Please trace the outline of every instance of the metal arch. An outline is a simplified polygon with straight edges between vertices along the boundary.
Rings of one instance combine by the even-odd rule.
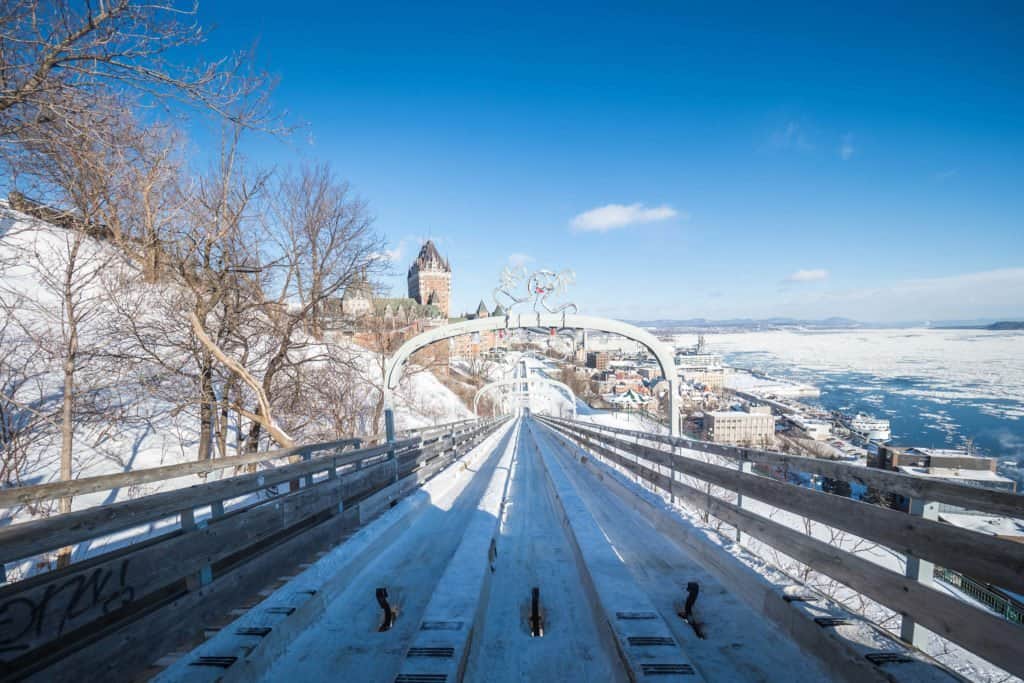
[[[679,436],[679,427],[677,411],[677,378],[673,349],[645,330],[621,321],[562,312],[558,314],[534,313],[482,318],[450,324],[424,332],[406,341],[387,362],[384,375],[384,404],[387,411],[393,410],[392,391],[397,387],[408,359],[417,351],[433,343],[463,335],[482,332],[528,328],[564,328],[587,329],[616,334],[640,343],[654,355],[670,388],[670,431],[673,436]]]
[[[510,386],[523,383],[544,385],[562,389],[573,407],[573,411],[574,417],[576,410],[576,396],[567,385],[559,381],[543,377],[533,377],[531,378],[515,378],[496,381],[483,386],[476,393],[473,400],[473,410],[474,414],[478,414],[478,407],[479,399],[489,391],[505,386]]]

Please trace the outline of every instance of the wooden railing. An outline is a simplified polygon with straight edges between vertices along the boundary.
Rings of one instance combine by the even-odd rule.
[[[272,463],[279,460],[298,457],[305,460],[318,453],[327,452],[339,453],[349,448],[358,449],[363,441],[358,438],[354,438],[246,455],[188,462],[65,481],[59,481],[36,485],[0,489],[0,508],[6,508],[115,489],[174,479],[191,475],[203,475],[220,470]]]
[[[540,419],[592,452],[817,571],[828,576],[1018,676],[1024,675],[1024,627],[932,588],[925,582],[914,580],[744,507],[740,500],[749,497],[890,548],[909,557],[929,561],[1018,593],[1024,592],[1024,545],[894,510],[760,476],[750,471],[750,463],[761,463],[863,484],[880,490],[926,501],[937,501],[1005,516],[1024,518],[1024,496],[958,485],[950,482],[914,478],[899,473],[748,448],[742,448],[554,418]],[[697,451],[723,457],[728,465],[704,461],[675,451]],[[714,496],[713,486],[729,492],[729,496]],[[693,487],[691,477],[706,483]]]
[[[394,497],[435,473],[493,431],[501,421],[487,419],[422,429],[401,440],[356,450],[352,439],[201,463],[191,463],[2,492],[10,502],[41,501],[69,494],[117,488],[135,483],[167,480],[202,471],[303,457],[301,461],[133,499],[0,528],[0,563],[24,561],[76,543],[103,544],[114,538],[134,534],[131,545],[109,544],[110,549],[58,570],[38,574],[0,587],[0,679],[38,672],[104,637],[130,627],[125,642],[146,642],[145,653],[96,651],[96,657],[124,657],[126,670],[149,663],[155,648],[171,647],[184,627],[201,628],[204,613],[210,619],[248,589],[257,590],[313,550],[336,543],[346,528],[354,527],[366,513],[362,506],[384,494]]]

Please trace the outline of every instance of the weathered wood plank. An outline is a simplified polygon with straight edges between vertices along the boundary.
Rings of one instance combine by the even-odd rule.
[[[32,666],[42,681],[55,676],[73,675],[76,680],[110,680],[143,668],[157,656],[187,639],[189,628],[193,631],[228,608],[220,596],[236,597],[240,590],[254,589],[282,571],[277,566],[310,548],[332,544],[339,534],[339,524],[346,527],[359,518],[358,501],[374,491],[391,485],[391,461],[381,461],[347,476],[314,485],[266,503],[264,508],[293,502],[286,529],[343,498],[346,511],[339,517],[322,523],[242,563],[197,592],[184,595],[173,603],[122,625],[109,625],[92,641],[73,646],[77,651],[60,653],[38,663],[39,667],[51,666],[44,671]],[[257,528],[254,515],[274,516],[259,506],[242,513],[230,513],[207,527],[190,533],[191,538],[186,544],[184,535],[177,534],[166,542],[153,545],[147,552],[176,557],[174,568],[156,583],[173,574],[185,574],[200,563],[211,562],[234,551],[229,548],[218,548],[218,542]],[[420,481],[431,476],[492,432],[496,425],[492,422],[465,432],[467,436],[459,441],[463,448],[438,450],[435,456],[408,459],[403,468],[410,471],[420,470]],[[278,529],[272,524],[257,534],[250,533],[249,541],[256,542]],[[251,517],[250,521],[233,521],[232,515],[239,518]]]
[[[378,490],[391,485],[393,469],[397,463],[401,478],[418,471],[417,479],[422,482],[450,463],[462,451],[468,450],[496,427],[490,422],[457,432],[447,443],[437,443],[427,452],[417,449],[398,452],[398,461],[384,460],[281,496],[210,520],[207,526],[187,532],[178,531],[105,554],[73,566],[0,588],[0,668],[31,659],[26,653],[59,649],[66,634],[76,641],[93,638],[93,629],[109,630],[137,619],[139,610],[150,610],[151,596],[161,595],[170,587],[183,586],[183,580],[200,569],[226,559],[231,568],[253,561],[246,551],[255,556],[273,549],[262,547],[265,541],[339,506],[342,501],[347,511]]]
[[[362,461],[382,454],[393,448],[399,450],[415,448],[419,440],[414,439],[387,445],[288,465],[273,469],[160,493],[99,507],[76,511],[59,516],[16,524],[0,529],[0,562],[9,562],[32,556],[60,547],[99,537],[175,515],[182,510],[195,508],[215,502],[238,497],[281,483],[296,479],[303,475]]]
[[[65,497],[109,490],[137,484],[149,483],[296,456],[333,450],[340,450],[353,446],[358,450],[362,441],[359,437],[311,444],[260,453],[176,464],[67,481],[59,481],[36,485],[0,489],[0,509]],[[444,434],[463,429],[478,420],[470,419],[435,426],[403,431],[401,440],[419,437],[425,442],[438,439]]]
[[[86,682],[93,681],[130,680],[161,655],[194,639],[204,627],[246,600],[286,571],[311,557],[315,551],[331,547],[352,522],[354,513],[332,518],[298,536],[278,544],[220,577],[201,589],[184,595],[132,621],[97,634],[94,640],[77,645],[74,650],[58,652],[33,664],[29,669],[19,672],[18,677],[29,676],[28,680],[43,681],[70,680]]]
[[[991,662],[1018,676],[1024,675],[1024,661],[1020,656],[1020,647],[1024,640],[1024,628],[986,611],[971,606],[955,598],[795,530],[716,498],[632,461],[628,458],[590,439],[584,446],[634,471],[639,469],[645,478],[663,490],[670,490],[677,496],[791,557],[871,598]]]
[[[940,501],[970,509],[1017,518],[1024,518],[1024,495],[978,488],[952,482],[916,477],[899,472],[858,466],[850,464],[756,449],[730,446],[686,438],[640,432],[590,423],[585,423],[587,427],[679,447],[736,459],[744,459],[757,463],[787,467],[791,470],[814,474],[851,482],[921,500]],[[553,423],[573,425],[582,424],[556,418],[543,418]]]
[[[103,562],[89,563],[42,575],[0,588],[0,660],[11,659],[13,654],[34,649],[81,626],[101,618],[193,573],[206,566],[325,511],[337,508],[345,489],[352,488],[352,482],[335,480],[324,485],[298,491],[237,514],[231,514],[210,521],[208,526],[184,533],[174,532],[161,542],[143,546],[132,552],[111,554],[115,556]],[[358,472],[359,478],[367,478],[370,470]]]
[[[933,561],[941,566],[964,572],[976,580],[987,581],[1017,592],[1024,592],[1024,545],[893,510],[747,473],[640,445],[613,436],[602,436],[588,430],[580,430],[658,465],[672,465],[677,473],[695,477],[839,529],[882,544],[902,553]]]
[[[333,450],[340,452],[351,445],[357,447],[361,439],[346,439],[332,442],[305,445],[297,447],[241,456],[234,456],[211,460],[189,462],[66,481],[51,482],[39,485],[0,489],[0,509],[65,497],[109,490],[122,487],[160,481],[285,458]]]

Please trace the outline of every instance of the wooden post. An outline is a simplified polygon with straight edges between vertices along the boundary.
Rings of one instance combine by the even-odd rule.
[[[675,465],[675,458],[670,456],[670,483],[669,487],[670,499],[670,504],[675,505],[676,501],[675,492],[676,472]],[[677,447],[675,444],[671,444],[671,450],[672,456],[677,455],[676,451]]]
[[[740,450],[741,454],[738,463],[738,469],[741,473],[746,474],[752,473],[752,462],[747,459],[747,454],[744,448]],[[743,488],[742,483],[737,488],[737,507],[743,510],[744,506]],[[739,528],[736,528],[736,540],[739,544],[742,540],[742,533]]]
[[[302,482],[302,486],[307,488],[313,485],[313,473],[311,472],[303,477]],[[310,461],[312,457],[312,450],[306,450],[302,455],[302,460],[306,462]]]
[[[906,577],[926,585],[932,585],[934,572],[934,563],[908,554],[906,558]],[[915,647],[920,648],[925,645],[928,631],[915,622],[906,615],[902,615],[900,635],[902,639]],[[938,503],[914,498],[909,501],[909,514],[932,520],[937,519],[937,513]]]
[[[395,435],[394,414],[392,408],[386,408],[384,413],[385,421],[386,440],[389,444],[393,444],[395,440]],[[396,453],[393,448],[389,450],[389,459],[393,461],[394,471],[393,481],[398,482],[398,466]]]
[[[334,482],[338,479],[337,466],[337,456],[332,456],[330,468],[328,470],[328,482]],[[342,487],[339,486],[337,490],[337,501],[336,514],[341,514],[344,510],[344,503],[342,491]],[[357,469],[359,466],[357,463]]]
[[[190,508],[189,509],[183,510],[179,513],[180,521],[180,528],[184,531],[190,531],[195,529],[194,511]]]
[[[636,480],[639,485],[641,482],[640,470],[639,461],[639,443],[640,439],[638,434],[635,438],[636,449],[633,454],[634,456],[634,463]],[[627,409],[627,421],[628,419],[629,413]]]

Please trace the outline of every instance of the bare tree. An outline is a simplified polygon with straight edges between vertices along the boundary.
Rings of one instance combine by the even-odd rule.
[[[258,382],[231,365],[232,358],[225,345],[238,338],[240,315],[253,309],[253,302],[262,303],[257,225],[255,208],[266,188],[269,173],[251,170],[239,153],[240,128],[234,127],[226,132],[220,156],[214,165],[188,188],[186,212],[170,245],[179,282],[189,293],[189,308],[185,316],[191,329],[190,352],[194,360],[200,428],[198,459],[211,458],[215,412],[218,402],[215,390],[216,370],[219,363],[254,390],[258,388]]]
[[[275,294],[264,310],[270,338],[270,351],[256,395],[259,400],[247,439],[247,450],[257,450],[261,430],[282,431],[269,416],[270,403],[281,393],[287,396],[287,387],[299,380],[305,367],[330,362],[332,358],[323,343],[325,310],[330,300],[338,298],[347,287],[363,282],[383,266],[383,242],[373,229],[371,219],[362,200],[352,197],[348,184],[338,180],[327,164],[303,166],[296,174],[285,174],[276,186],[271,210],[264,225],[267,242],[274,245],[274,261],[267,266],[268,288],[274,288]]]
[[[241,54],[191,66],[173,60],[177,48],[203,43],[206,33],[197,22],[197,2],[146,2],[138,0],[108,0],[96,3],[67,0],[10,0],[0,10],[0,138],[23,133],[26,129],[44,127],[56,120],[73,120],[93,108],[92,97],[111,92],[130,92],[146,99],[182,102],[215,112],[234,122],[250,126],[269,122],[267,98],[272,85],[270,77],[252,69],[247,55]]]

